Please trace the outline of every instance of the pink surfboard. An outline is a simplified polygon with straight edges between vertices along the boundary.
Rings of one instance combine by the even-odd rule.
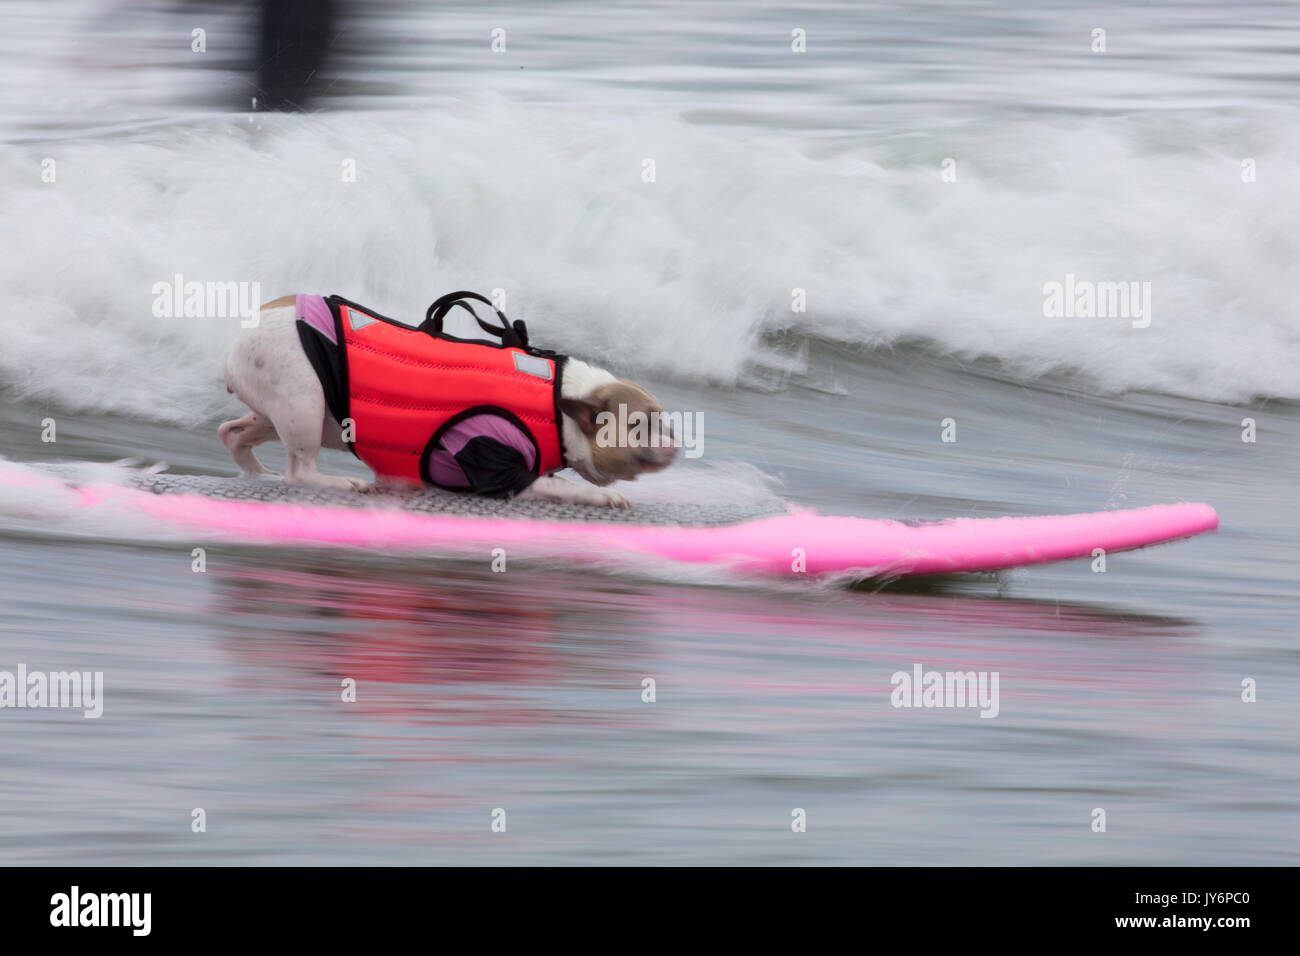
[[[23,497],[44,499],[73,534],[78,523],[103,528],[103,519],[132,515],[149,538],[162,529],[197,543],[212,539],[255,545],[337,547],[458,557],[484,555],[503,547],[509,554],[577,561],[641,557],[685,565],[710,565],[769,575],[828,574],[873,577],[989,571],[1135,549],[1213,530],[1219,525],[1216,510],[1202,503],[1177,503],[1103,512],[1034,517],[962,518],[925,523],[820,515],[808,510],[751,515],[669,506],[642,506],[629,512],[540,503],[498,502],[435,491],[361,496],[330,492],[306,492],[277,483],[251,480],[138,474],[126,483],[101,480],[77,482],[10,463],[0,463],[0,485],[33,493]]]

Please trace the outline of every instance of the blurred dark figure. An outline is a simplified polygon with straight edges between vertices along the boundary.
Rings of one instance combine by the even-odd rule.
[[[333,28],[338,0],[260,0],[260,55],[257,71],[258,92],[255,107],[262,110],[301,111],[326,85],[321,69],[336,36]]]

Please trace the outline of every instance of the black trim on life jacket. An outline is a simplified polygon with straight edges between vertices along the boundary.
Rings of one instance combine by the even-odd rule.
[[[562,387],[563,374],[568,360],[568,356],[551,353],[549,357],[553,356],[555,381],[553,390],[554,410],[557,434],[559,441],[562,467],[567,467],[567,452],[564,433],[564,424],[565,418],[561,407]]]
[[[350,401],[351,397],[348,368],[348,360],[341,314],[340,304],[357,308],[370,316],[370,312],[338,295],[331,295],[324,298],[334,320],[335,336],[335,350],[338,355],[339,383],[343,416],[338,422],[341,428],[344,420],[351,419]],[[344,437],[343,442],[348,451],[360,461],[360,456],[356,449],[355,444]],[[392,324],[398,324],[387,318],[374,316]]]
[[[442,437],[453,427],[468,418],[481,414],[492,414],[504,418],[525,435],[533,448],[535,457],[533,473],[541,476],[542,453],[535,437],[526,424],[508,409],[490,405],[479,405],[464,410],[456,414],[443,423],[429,440],[422,452],[419,467],[420,478],[427,484],[436,485],[430,474],[430,461],[433,453],[438,450]],[[561,447],[564,442],[561,436]]]
[[[299,341],[305,355],[312,366],[321,384],[328,410],[332,418],[339,424],[347,417],[348,393],[343,384],[342,355],[343,351],[320,330],[304,320],[296,320]]]
[[[369,317],[409,331],[414,331],[415,327],[380,314],[368,307],[352,301],[336,294],[324,297],[335,316],[341,332],[341,315],[337,306],[343,305],[363,313]],[[340,342],[342,338],[340,333]]]

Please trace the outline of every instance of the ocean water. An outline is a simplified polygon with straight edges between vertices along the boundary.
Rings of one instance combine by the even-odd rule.
[[[85,523],[15,489],[0,489],[0,669],[104,671],[104,713],[0,709],[0,863],[1286,864],[1297,861],[1299,750],[1300,315],[1297,311],[1300,12],[1294,4],[696,3],[374,3],[344,9],[323,96],[299,116],[248,112],[251,5],[72,3],[55,19],[45,5],[21,0],[0,6],[0,457],[19,462],[136,460],[187,473],[234,474],[214,429],[239,408],[221,385],[221,363],[240,320],[155,316],[156,284],[184,280],[256,283],[266,300],[294,291],[334,292],[412,320],[442,291],[500,289],[537,342],[604,364],[705,420],[704,455],[625,487],[632,502],[786,501],[828,513],[912,519],[1092,511],[1192,499],[1220,510],[1217,533],[1109,559],[1103,574],[1084,561],[917,584],[776,582],[669,569],[484,563],[335,551],[267,550],[156,535],[124,518]],[[999,673],[1000,712],[893,708],[890,676],[914,667]],[[1142,316],[1046,316],[1044,287],[1064,282],[1150,283]],[[190,52],[192,29],[206,30],[208,53]],[[206,572],[192,571],[192,548],[207,548]],[[334,454],[328,468],[365,474]]]

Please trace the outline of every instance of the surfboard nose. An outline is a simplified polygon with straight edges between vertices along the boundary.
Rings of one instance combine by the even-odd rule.
[[[1186,525],[1193,529],[1188,533],[1199,533],[1204,531],[1215,530],[1219,527],[1219,516],[1214,508],[1204,503],[1183,503],[1167,507],[1182,509]]]

